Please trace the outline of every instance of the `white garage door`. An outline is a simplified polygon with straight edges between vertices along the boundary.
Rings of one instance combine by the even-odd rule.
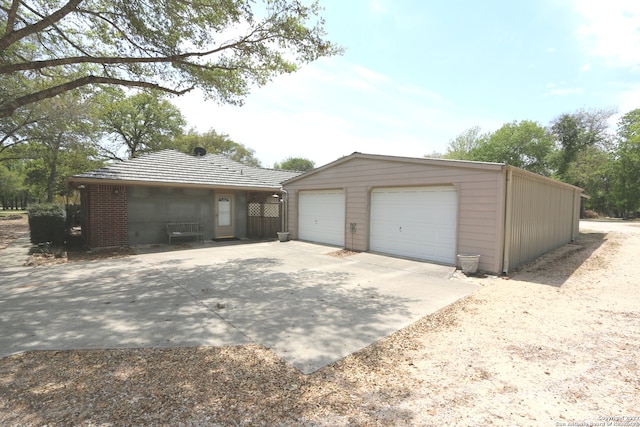
[[[344,246],[345,232],[345,195],[343,190],[326,190],[322,191],[301,191],[299,194],[299,212],[298,229],[299,239],[304,240],[341,246]]]
[[[371,202],[371,216],[370,247],[373,251],[451,264],[455,264],[456,254],[457,194],[454,187],[385,188],[372,190]]]

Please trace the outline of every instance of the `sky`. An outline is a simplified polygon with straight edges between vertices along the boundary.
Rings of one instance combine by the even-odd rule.
[[[265,168],[290,157],[304,157],[321,166],[353,152],[416,157],[445,152],[450,141],[471,127],[480,126],[483,132],[493,132],[506,123],[530,119],[546,127],[555,117],[583,109],[616,109],[611,126],[625,113],[640,107],[640,0],[489,0],[482,2],[466,0],[321,0],[328,38],[345,49],[345,54],[304,65],[295,73],[278,77],[265,86],[254,89],[241,106],[219,105],[213,101],[204,101],[200,93],[194,92],[172,100],[182,111],[189,125],[201,132],[212,129],[253,150]]]

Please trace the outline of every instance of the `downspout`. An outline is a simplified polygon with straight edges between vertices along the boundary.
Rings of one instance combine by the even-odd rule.
[[[283,211],[282,214],[282,224],[281,228],[282,232],[288,232],[288,193],[282,186],[279,191],[283,194],[282,201],[283,205],[282,206]]]
[[[511,244],[512,226],[512,201],[511,203],[513,188],[512,189],[513,174],[512,168],[507,165],[506,184],[505,207],[505,215],[503,251],[503,273],[507,274],[509,270]]]
[[[576,232],[576,213],[578,222],[577,225],[579,235],[580,205],[581,201],[580,200],[580,193],[574,189],[573,192],[573,196],[572,219],[571,242],[575,241],[577,237]],[[577,212],[575,211],[577,207]],[[577,201],[576,199],[577,196]]]
[[[580,196],[581,193],[576,190],[573,190],[573,206],[571,218],[571,242],[575,242],[578,237],[580,233],[580,205],[582,202]],[[578,234],[576,234],[576,207],[578,211],[577,213],[578,221],[577,228]]]

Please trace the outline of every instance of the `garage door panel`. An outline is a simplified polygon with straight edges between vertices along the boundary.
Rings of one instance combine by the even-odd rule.
[[[333,245],[344,246],[345,226],[345,195],[343,190],[326,190],[324,191],[303,191],[299,193],[299,211],[298,232],[300,240],[305,240]]]
[[[371,211],[371,250],[391,254],[446,263],[455,263],[456,247],[457,196],[454,187],[421,187],[419,188],[403,188],[377,189],[372,192]]]

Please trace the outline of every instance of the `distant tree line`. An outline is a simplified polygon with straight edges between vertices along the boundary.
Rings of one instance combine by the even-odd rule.
[[[223,154],[233,160],[252,166],[262,166],[254,150],[234,141],[226,134],[211,130],[204,132],[186,128],[186,121],[179,109],[158,92],[144,92],[129,94],[120,89],[108,88],[95,91],[70,92],[52,99],[43,101],[9,118],[0,119],[0,132],[2,144],[0,148],[0,203],[4,209],[25,208],[28,202],[51,202],[57,199],[72,204],[75,194],[65,187],[65,177],[99,168],[112,161],[119,161],[139,156],[145,153],[167,149],[172,149],[189,154],[197,147],[202,147],[209,153]],[[305,171],[314,168],[314,162],[301,158],[289,158],[273,165],[277,169],[285,169]]]
[[[482,133],[480,127],[471,127],[449,142],[446,153],[437,156],[452,159],[504,163],[581,187],[589,197],[585,203],[585,207],[602,215],[621,217],[637,216],[640,206],[640,109],[631,110],[619,120],[614,131],[610,130],[609,121],[615,112],[607,109],[582,109],[573,113],[562,114],[545,127],[536,122],[527,120],[507,123],[494,132]]]

